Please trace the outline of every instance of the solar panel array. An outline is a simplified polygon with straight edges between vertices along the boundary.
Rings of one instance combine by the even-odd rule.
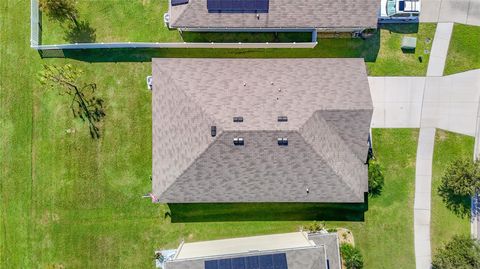
[[[207,8],[209,12],[214,13],[223,13],[221,12],[228,13],[267,13],[269,9],[269,0],[207,0]]]
[[[255,256],[238,257],[236,258],[222,259],[205,261],[205,269],[288,269],[286,257],[285,252],[280,254],[263,255]]]

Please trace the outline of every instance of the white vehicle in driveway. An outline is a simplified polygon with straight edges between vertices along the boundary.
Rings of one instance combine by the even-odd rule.
[[[399,23],[403,22],[408,23],[415,23],[419,21],[420,10],[421,8],[421,4],[420,0],[381,0],[381,4],[379,18],[379,23]]]

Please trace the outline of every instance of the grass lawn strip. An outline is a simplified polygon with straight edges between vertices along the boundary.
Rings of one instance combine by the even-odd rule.
[[[450,240],[453,235],[461,234],[469,236],[470,232],[470,222],[469,218],[463,218],[459,217],[447,209],[442,199],[438,194],[438,188],[441,182],[441,178],[447,165],[452,161],[459,157],[473,158],[474,138],[469,136],[462,135],[437,129],[432,170],[432,193],[431,220],[431,234],[432,254],[435,254],[437,248]]]

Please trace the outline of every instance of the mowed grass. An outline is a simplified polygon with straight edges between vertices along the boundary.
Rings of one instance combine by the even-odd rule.
[[[370,37],[365,39],[355,38],[319,38],[317,47],[310,49],[173,49],[133,50],[67,51],[65,56],[87,61],[149,61],[153,57],[226,57],[251,58],[364,58],[367,65],[369,76],[425,76],[429,59],[429,53],[434,35],[436,24],[415,24],[388,25],[383,27]],[[310,35],[303,33],[280,33],[276,36],[271,33],[198,33],[184,32],[183,37],[175,30],[170,30],[163,24],[163,15],[168,9],[168,0],[139,0],[129,1],[125,0],[87,1],[76,1],[79,14],[79,20],[88,22],[95,31],[95,42],[244,42],[305,42],[310,41]],[[42,24],[42,44],[60,44],[69,43],[66,39],[66,25],[50,19],[44,14]],[[404,36],[417,37],[417,49],[413,52],[402,52],[401,47],[401,41]]]
[[[168,0],[104,0],[100,1],[80,0],[75,2],[75,6],[78,11],[78,17],[79,21],[86,21],[95,30],[96,42],[176,42],[183,41],[178,31],[174,30],[170,30],[164,25],[163,18],[163,14],[168,11]],[[42,14],[42,44],[60,44],[69,43],[65,41],[65,34],[67,30],[66,24],[62,24],[49,18],[44,14]]]
[[[155,204],[141,196],[151,191],[151,94],[145,87],[145,76],[151,73],[150,63],[96,63],[92,64],[65,59],[41,59],[37,52],[29,48],[29,2],[7,0],[0,2],[0,73],[2,80],[0,84],[0,158],[2,162],[0,179],[0,268],[153,268],[153,250],[176,247],[182,239],[191,241],[294,231],[311,221],[256,221],[171,223],[167,206]],[[370,199],[364,222],[328,222],[328,227],[346,227],[352,230],[364,255],[367,268],[414,268],[412,217],[414,168],[418,131],[399,128],[399,130],[374,130],[374,144],[376,155],[385,168],[386,181],[384,193],[379,197]],[[98,83],[97,95],[105,100],[106,117],[101,127],[102,139],[94,141],[89,138],[87,126],[72,117],[68,108],[69,100],[53,91],[46,91],[39,86],[36,76],[42,64],[59,64],[70,63],[85,71],[85,81]]]
[[[480,51],[479,47],[480,43],[480,26],[473,26],[461,24],[455,24],[453,30],[448,52],[444,73],[447,75],[480,68]]]
[[[433,39],[436,24],[419,24],[418,33],[412,33],[412,26],[405,25],[394,28],[396,32],[386,29],[382,29],[374,35],[366,39],[334,38],[326,38],[318,39],[318,45],[312,49],[113,49],[91,50],[63,50],[64,57],[90,62],[148,62],[155,57],[163,58],[168,57],[213,58],[363,58],[366,63],[368,74],[372,76],[425,76],[428,64],[429,54],[423,54],[424,50],[430,50],[432,42],[426,42],[427,38]],[[402,36],[416,36],[418,40],[416,53],[405,53],[400,49]],[[407,34],[398,33],[406,30]],[[423,61],[418,61],[420,56]],[[44,57],[50,57],[46,53]]]
[[[436,24],[428,23],[420,23],[417,29],[410,29],[417,27],[416,25],[390,25],[386,28],[380,29],[380,48],[376,60],[372,62],[367,62],[368,70],[370,76],[425,76],[428,67],[429,57],[432,44],[436,28]],[[417,45],[414,52],[402,52],[401,47],[402,37],[417,37]]]
[[[474,138],[469,136],[462,135],[437,129],[435,142],[432,172],[432,192],[431,231],[431,243],[433,255],[437,249],[447,242],[455,235],[460,234],[468,236],[470,233],[470,220],[468,217],[462,218],[456,215],[446,207],[442,199],[438,194],[438,188],[441,183],[441,179],[448,164],[458,158],[473,158]]]

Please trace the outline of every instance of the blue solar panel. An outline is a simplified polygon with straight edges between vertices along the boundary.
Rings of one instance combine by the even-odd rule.
[[[223,260],[218,260],[218,268],[221,269],[232,269],[231,266],[231,259],[221,259]]]
[[[186,4],[190,1],[188,0],[171,0],[171,5],[174,6],[185,4]]]
[[[284,254],[274,254],[273,257],[274,269],[287,269],[287,264],[286,255]]]
[[[248,256],[250,257],[246,257],[246,268],[251,269],[260,269],[258,261],[258,256]]]
[[[236,258],[232,259],[232,269],[246,269],[245,260],[245,258],[243,257],[239,258]]]
[[[229,13],[267,13],[269,9],[269,0],[207,0],[207,8],[210,13],[222,13],[220,12]],[[181,1],[177,0],[175,1]]]
[[[261,269],[274,269],[273,263],[273,259],[272,255],[261,255],[263,256],[259,256],[259,264]]]
[[[217,260],[212,260],[214,261],[205,261],[205,269],[218,269],[218,264]]]
[[[215,260],[205,261],[205,269],[288,269],[286,257],[285,252],[280,254],[252,256],[250,256]]]

